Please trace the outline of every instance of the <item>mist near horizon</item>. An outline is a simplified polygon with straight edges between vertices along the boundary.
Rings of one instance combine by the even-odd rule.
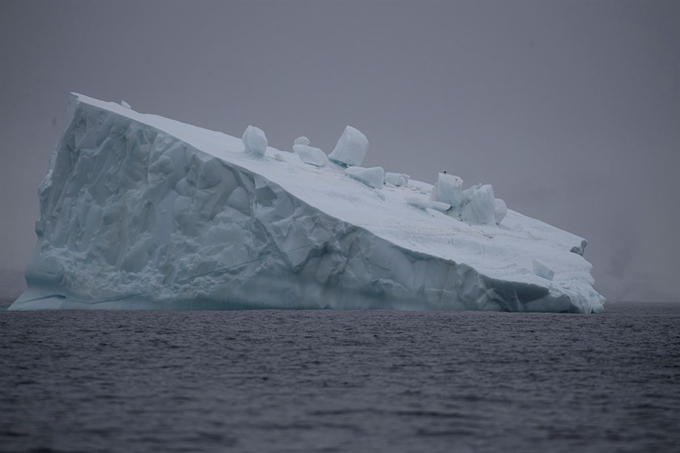
[[[24,269],[35,245],[34,223],[38,216],[37,188],[47,169],[50,154],[65,122],[68,93],[74,91],[105,100],[130,102],[133,108],[239,137],[249,123],[265,129],[271,146],[290,150],[294,138],[303,134],[329,153],[347,123],[363,131],[371,142],[365,166],[379,165],[432,184],[441,170],[461,176],[466,186],[488,182],[510,208],[589,239],[585,257],[593,264],[597,290],[611,300],[679,300],[674,285],[680,242],[674,238],[678,222],[676,175],[680,160],[680,5],[672,2],[341,2],[113,2],[7,2],[0,4],[0,54],[5,67],[0,75],[4,104],[0,117],[5,163],[0,170],[0,269]]]

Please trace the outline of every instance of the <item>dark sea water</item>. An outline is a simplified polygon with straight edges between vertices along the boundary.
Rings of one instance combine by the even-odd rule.
[[[0,452],[267,452],[377,451],[396,452],[676,452],[680,451],[680,304],[633,304],[609,304],[601,315],[566,315],[463,312],[250,311],[232,312],[0,312]]]

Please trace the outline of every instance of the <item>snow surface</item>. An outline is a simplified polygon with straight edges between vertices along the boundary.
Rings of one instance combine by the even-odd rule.
[[[582,257],[586,240],[508,209],[501,225],[496,225],[496,203],[490,186],[475,186],[462,192],[461,209],[435,210],[448,204],[430,200],[432,185],[410,179],[405,186],[385,185],[378,191],[346,175],[345,165],[360,165],[369,144],[364,135],[347,127],[334,151],[341,165],[331,162],[323,168],[305,164],[298,155],[267,147],[264,132],[250,127],[241,139],[153,115],[141,114],[119,105],[73,94],[69,106],[69,121],[51,157],[48,173],[39,187],[40,218],[36,223],[38,246],[26,270],[28,289],[9,309],[198,309],[279,308],[390,309],[457,309],[570,312],[599,312],[605,300],[594,290],[590,264]],[[537,262],[553,273],[552,281],[547,275]],[[414,208],[414,200],[422,200],[422,209]]]
[[[424,198],[413,196],[406,196],[405,201],[410,205],[422,209],[434,209],[442,212],[446,212],[451,209],[451,205],[444,203],[435,201],[427,200],[422,199]]]

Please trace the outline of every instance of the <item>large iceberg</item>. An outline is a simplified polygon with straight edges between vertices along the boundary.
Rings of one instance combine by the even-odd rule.
[[[586,241],[579,237],[500,206],[501,217],[490,186],[474,186],[466,191],[455,177],[442,176],[431,199],[432,185],[404,178],[384,185],[359,181],[345,171],[347,165],[360,165],[368,145],[364,135],[352,128],[346,129],[327,166],[307,165],[297,154],[268,147],[263,131],[250,126],[241,139],[152,115],[141,114],[121,105],[72,94],[69,105],[69,120],[50,160],[49,170],[39,188],[40,218],[35,225],[39,243],[26,270],[27,289],[9,309],[242,309],[265,308],[300,309],[500,310],[513,311],[599,312],[605,300],[594,290],[590,264],[582,256]]]

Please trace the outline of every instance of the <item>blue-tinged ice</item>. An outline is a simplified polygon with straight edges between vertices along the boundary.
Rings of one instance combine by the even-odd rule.
[[[604,299],[594,290],[590,264],[583,257],[586,240],[508,209],[487,184],[463,188],[461,178],[441,173],[433,185],[411,179],[404,173],[385,173],[381,167],[362,168],[369,142],[359,130],[347,126],[328,162],[299,139],[294,154],[269,147],[263,131],[250,125],[240,139],[79,95],[71,96],[68,124],[51,156],[49,170],[39,188],[40,217],[36,224],[37,248],[26,270],[28,288],[10,309],[240,309],[269,308],[324,309],[475,310],[601,312]]]

